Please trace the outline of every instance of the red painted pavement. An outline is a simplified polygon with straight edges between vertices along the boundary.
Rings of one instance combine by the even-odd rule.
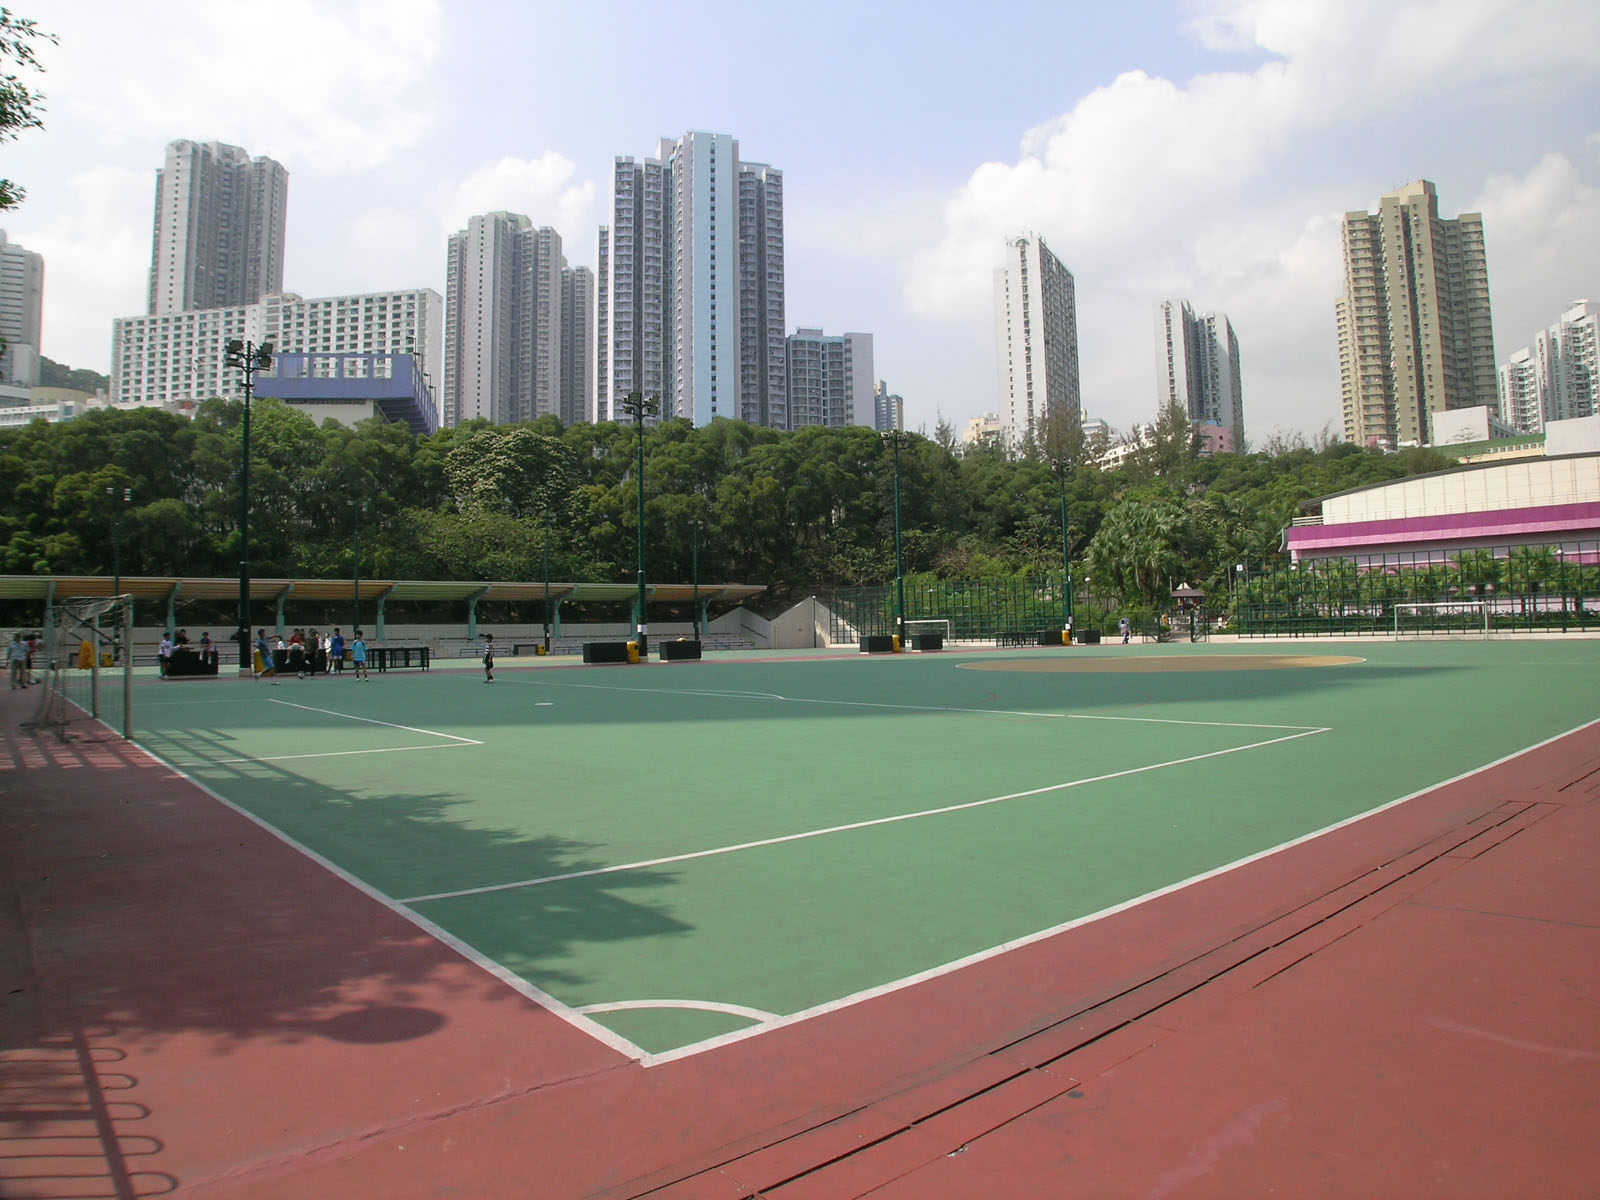
[[[113,738],[65,743],[15,732],[34,696],[21,692],[0,703],[0,972],[0,1196],[731,1198],[1169,1196],[1593,1196],[1600,1193],[1600,814],[1600,729],[1587,731],[1309,843],[1132,910],[922,985],[679,1062],[644,1070],[589,1040],[255,826]]]

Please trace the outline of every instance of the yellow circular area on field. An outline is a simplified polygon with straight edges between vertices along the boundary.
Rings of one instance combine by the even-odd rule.
[[[959,664],[960,669],[1009,672],[1136,673],[1237,671],[1281,670],[1343,666],[1367,661],[1363,657],[1340,655],[1287,655],[1267,654],[1245,655],[1077,656],[1065,650],[1059,655],[1024,658],[1010,658]]]

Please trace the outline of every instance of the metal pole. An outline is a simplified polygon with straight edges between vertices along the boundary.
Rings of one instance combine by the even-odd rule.
[[[698,532],[700,525],[700,521],[693,521],[691,525],[692,533],[692,570],[693,586],[692,617],[695,641],[698,643],[701,639],[700,612],[698,594]]]
[[[550,549],[551,527],[550,513],[546,512],[544,547],[544,595],[543,618],[543,648],[547,657],[550,651]]]
[[[637,545],[638,635],[640,658],[646,658],[648,654],[647,633],[646,590],[644,568],[644,532],[645,510],[644,483],[644,443],[643,404],[635,409],[635,419],[637,430]]]
[[[352,629],[354,638],[354,631],[360,628],[360,568],[361,546],[361,519],[362,511],[359,505],[356,510],[355,519],[353,553],[353,596],[354,618]]]
[[[1057,461],[1060,490],[1061,523],[1063,550],[1065,628],[1071,628],[1074,612],[1073,591],[1070,570],[1070,543],[1068,519],[1068,505],[1066,481],[1067,465],[1065,458]]]
[[[905,605],[901,513],[900,478],[900,447],[902,434],[896,431],[890,434],[893,450],[894,472],[894,501],[897,601],[897,626],[902,648],[905,649]]]
[[[132,638],[133,628],[133,603],[130,601],[123,606],[121,640],[126,649],[123,661],[123,723],[122,734],[125,739],[132,740],[133,726],[131,717],[133,684]]]
[[[242,367],[244,400],[243,407],[241,481],[239,589],[237,642],[241,673],[249,667],[249,602],[250,580],[249,557],[249,483],[251,406],[253,379],[253,348],[248,342]]]

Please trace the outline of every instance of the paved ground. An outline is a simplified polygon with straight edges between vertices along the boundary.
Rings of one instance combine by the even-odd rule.
[[[810,1197],[1307,1196],[1596,1196],[1600,1187],[1600,726],[1561,741],[1272,858],[973,968],[708,1054],[646,1070],[593,1043],[255,826],[115,740],[54,742],[16,732],[34,696],[16,692],[0,709],[0,1196],[19,1197],[187,1195],[201,1197]]]

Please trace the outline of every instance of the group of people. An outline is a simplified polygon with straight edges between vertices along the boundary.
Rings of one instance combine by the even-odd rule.
[[[202,663],[214,666],[218,649],[207,632],[203,632],[198,643],[192,646],[186,630],[181,628],[174,633],[170,631],[164,632],[158,647],[158,663],[162,680],[173,678],[172,661],[176,654],[197,652]]]
[[[359,628],[353,630],[353,638],[347,642],[340,628],[336,628],[324,639],[316,629],[294,629],[287,641],[279,634],[269,639],[264,628],[258,629],[255,645],[255,678],[267,677],[275,684],[280,670],[295,672],[297,678],[303,679],[328,672],[330,665],[334,674],[342,674],[347,650],[357,680],[368,679],[368,647]]]
[[[37,634],[30,634],[25,637],[22,633],[16,631],[8,649],[8,662],[11,690],[27,687],[35,681],[33,677],[33,662],[40,640]]]

